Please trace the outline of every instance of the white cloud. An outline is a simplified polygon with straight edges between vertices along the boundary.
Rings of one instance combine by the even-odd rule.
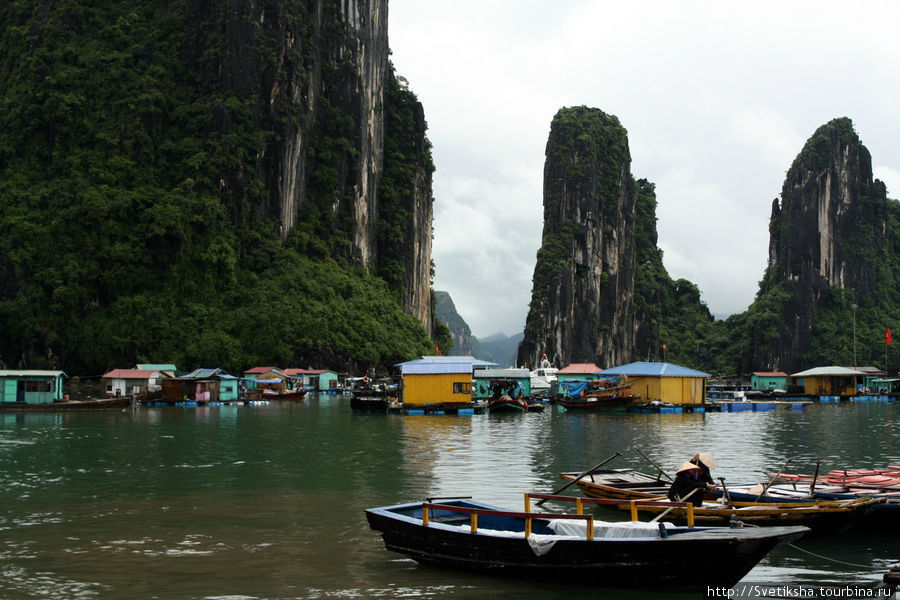
[[[517,2],[390,0],[390,36],[394,65],[423,103],[437,169],[434,182],[436,288],[449,291],[459,311],[477,336],[521,331],[530,299],[531,278],[542,229],[542,168],[550,122],[559,107],[585,104],[617,116],[628,131],[634,176],[656,182],[661,247],[669,274],[695,282],[713,313],[741,312],[751,303],[767,259],[769,213],[793,159],[818,127],[837,117],[850,116],[873,158],[875,175],[886,182],[890,196],[900,197],[900,114],[894,109],[900,90],[900,73],[894,63],[900,52],[900,39],[894,33],[900,6],[884,0],[851,5],[833,0],[747,3],[642,1],[616,4],[597,0],[552,3],[535,0]]]

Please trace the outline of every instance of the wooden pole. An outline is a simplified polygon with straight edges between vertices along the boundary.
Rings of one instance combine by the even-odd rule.
[[[812,496],[814,495],[814,490],[819,470],[821,461],[819,460],[816,464],[815,473],[809,488],[809,495]]]
[[[577,477],[563,486],[553,491],[550,495],[556,495],[578,481],[586,475],[601,467],[616,458],[622,455],[617,450],[612,456],[585,471],[581,472]],[[535,505],[540,506],[548,499],[541,499]]]
[[[785,462],[781,469],[772,476],[767,484],[765,484],[761,492],[756,498],[753,502],[758,502],[760,498],[767,490],[771,485],[776,477],[778,477],[784,469],[792,461],[789,457]]]
[[[655,467],[657,468],[659,472],[666,477],[671,481],[673,481],[672,477],[667,474],[664,470],[651,459],[639,448],[635,447],[636,450],[647,460]]]
[[[722,477],[717,478],[719,479],[722,485],[723,491],[723,498],[725,501],[726,505],[731,506],[730,498],[725,484],[725,479],[726,478]]]
[[[687,509],[688,513],[691,523],[688,524],[692,526],[693,516],[693,512],[692,510],[693,506],[693,502],[685,502],[695,493],[702,488],[696,488],[680,499],[680,503],[683,503]],[[678,507],[674,506],[667,509],[648,522],[653,523],[659,521],[660,519],[671,511]]]

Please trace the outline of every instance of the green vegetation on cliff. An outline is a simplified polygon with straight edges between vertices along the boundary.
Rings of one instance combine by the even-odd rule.
[[[708,339],[712,330],[712,318],[706,306],[700,299],[700,291],[695,284],[683,279],[673,281],[663,265],[663,252],[657,247],[656,211],[657,203],[654,184],[641,178],[634,183],[637,195],[634,232],[636,260],[634,309],[638,330],[635,348],[635,360],[664,360],[698,369],[708,370],[714,366],[714,357],[710,351]]]
[[[73,373],[94,373],[139,362],[174,362],[183,367],[220,366],[235,370],[257,364],[341,366],[354,363],[387,364],[427,352],[432,345],[422,325],[402,311],[396,299],[397,268],[388,253],[378,270],[385,280],[363,273],[347,260],[348,228],[332,211],[339,167],[352,152],[348,135],[360,127],[351,114],[332,104],[323,121],[328,127],[303,132],[315,138],[309,190],[296,231],[282,245],[269,205],[277,191],[264,170],[277,131],[259,110],[266,103],[240,81],[223,88],[210,70],[224,61],[223,28],[253,25],[213,7],[194,23],[188,3],[151,3],[135,0],[105,4],[6,2],[0,10],[0,324],[0,360],[11,366],[59,366]],[[387,127],[385,170],[389,175],[385,195],[401,195],[413,183],[403,169],[412,132],[409,127]],[[260,63],[248,71],[261,79],[285,77],[277,68],[276,42],[258,33]],[[400,88],[391,72],[387,111],[399,107],[398,118],[407,120],[412,93]],[[287,2],[279,10],[306,35],[304,2]],[[385,244],[406,238],[397,219],[382,227]],[[300,55],[287,56],[299,68],[315,50],[305,43]],[[340,25],[335,15],[330,35],[340,35]],[[233,183],[223,195],[222,181]]]

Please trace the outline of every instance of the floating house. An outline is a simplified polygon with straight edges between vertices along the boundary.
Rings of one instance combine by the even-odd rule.
[[[161,391],[161,381],[170,377],[165,372],[158,370],[128,369],[115,369],[103,375],[102,378],[105,382],[105,391],[107,396],[113,397],[135,395],[144,398],[149,394]]]
[[[159,371],[170,377],[175,377],[177,374],[177,366],[171,363],[145,363],[136,365],[136,369],[145,370]]]
[[[0,403],[47,404],[64,400],[63,387],[63,378],[68,376],[62,371],[50,370],[0,370]]]
[[[335,391],[338,389],[338,374],[330,370],[321,370],[299,369],[292,368],[283,370],[283,374],[297,381],[297,387],[309,389],[320,392]]]
[[[472,405],[472,393],[473,373],[476,367],[489,367],[498,365],[468,356],[424,356],[420,358],[395,365],[400,367],[402,380],[402,400],[405,408],[417,408],[434,407],[457,408]]]
[[[278,391],[283,391],[285,387],[284,383],[286,378],[285,374],[278,367],[255,367],[244,372],[244,383],[248,392],[255,392],[267,389]]]
[[[572,363],[557,371],[556,376],[558,381],[569,380],[593,380],[597,379],[603,370],[594,363]]]
[[[702,405],[705,401],[705,387],[709,374],[669,363],[649,362],[635,362],[629,364],[604,370],[603,375],[625,376],[627,383],[631,385],[632,393],[640,395],[641,402],[658,402],[682,405]]]
[[[474,386],[472,395],[473,399],[482,400],[493,396],[498,387],[515,390],[515,397],[522,396],[528,399],[531,395],[531,381],[530,370],[523,368],[509,368],[507,369],[475,369],[473,378]]]
[[[828,366],[824,367],[818,367],[790,375],[797,386],[802,386],[803,390],[806,395],[825,397],[834,397],[855,395],[859,386],[863,383],[864,378],[867,374],[863,371],[839,366]]]
[[[773,372],[752,372],[750,380],[750,386],[752,390],[766,391],[779,390],[786,390],[788,385],[788,376],[785,372],[775,371]]]
[[[167,403],[194,402],[200,404],[221,401],[220,394],[221,381],[217,378],[211,377],[176,377],[163,380],[161,398],[162,402]]]
[[[205,382],[212,380],[218,380],[219,384],[218,389],[218,394],[216,400],[224,402],[234,401],[239,399],[239,378],[228,373],[224,369],[218,368],[213,369],[197,369],[178,378],[182,384],[180,399],[183,398],[187,392],[193,391],[195,396],[197,391],[196,384],[191,391],[191,382]],[[207,390],[212,395],[212,390],[211,386],[202,386],[200,390],[201,394]]]
[[[879,384],[883,383],[887,376],[886,372],[879,368],[874,366],[860,366],[855,369],[866,374],[858,388],[858,393],[863,394],[872,393],[884,387]]]

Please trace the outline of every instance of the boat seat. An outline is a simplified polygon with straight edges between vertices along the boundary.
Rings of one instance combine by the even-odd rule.
[[[653,523],[625,521],[621,522],[610,522],[594,520],[594,538],[660,538],[660,525],[667,528],[675,526],[671,523]],[[579,520],[555,519],[548,519],[548,527],[558,535],[567,535],[583,537],[586,535],[586,522]]]

